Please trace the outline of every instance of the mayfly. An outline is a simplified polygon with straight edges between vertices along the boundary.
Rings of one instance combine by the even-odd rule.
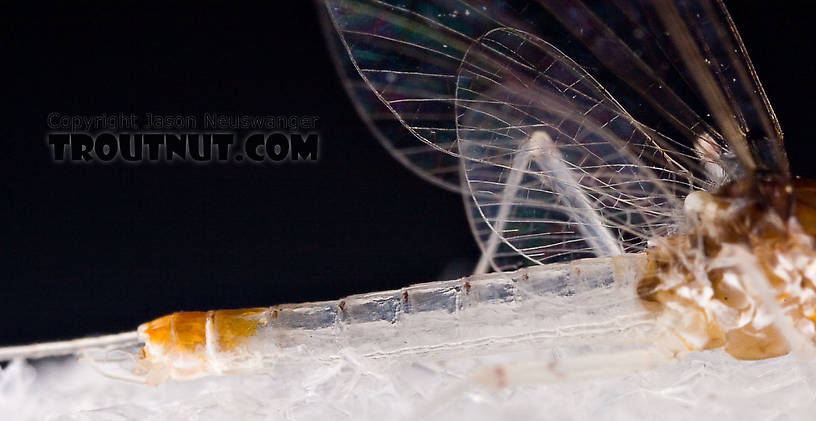
[[[0,359],[82,352],[88,360],[119,377],[152,384],[210,374],[260,371],[301,358],[331,358],[350,348],[369,359],[426,358],[496,353],[519,349],[572,349],[571,357],[539,364],[509,364],[474,376],[484,384],[505,385],[570,376],[575,378],[630,371],[677,359],[691,351],[720,348],[737,359],[764,359],[792,352],[801,358],[812,359],[816,319],[816,185],[790,176],[780,128],[730,16],[721,1],[686,0],[585,2],[581,1],[329,0],[319,2],[338,68],[362,116],[393,155],[424,178],[463,195],[471,224],[483,254],[474,276],[349,297],[335,301],[234,310],[175,313],[141,325],[136,332],[91,339],[0,349]]]

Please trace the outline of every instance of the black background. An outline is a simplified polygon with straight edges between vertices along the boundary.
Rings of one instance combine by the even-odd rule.
[[[342,89],[324,43],[314,7],[309,1],[267,2],[262,5],[206,5],[196,2],[150,5],[80,4],[4,11],[2,34],[3,101],[0,154],[0,345],[130,330],[146,320],[177,310],[257,306],[331,298],[461,275],[473,266],[478,255],[463,214],[460,197],[423,182],[391,158],[365,128]],[[212,164],[75,165],[54,163],[44,139],[48,112],[88,114],[120,112],[175,114],[211,112],[259,115],[317,115],[321,138],[319,163],[282,165]],[[810,60],[814,43],[812,15],[793,2],[731,2],[731,11],[782,124],[794,172],[813,176],[814,67]]]

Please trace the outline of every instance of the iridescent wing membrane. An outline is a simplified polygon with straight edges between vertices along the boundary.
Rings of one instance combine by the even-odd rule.
[[[615,1],[594,3],[575,1],[421,1],[325,0],[326,15],[349,59],[342,64],[353,96],[373,127],[401,127],[381,136],[398,159],[450,187],[456,185],[456,162],[476,238],[496,270],[525,264],[642,251],[650,238],[669,234],[677,228],[682,200],[693,189],[713,189],[726,180],[760,168],[787,170],[778,124],[723,4],[694,1],[661,2]]]
[[[332,28],[327,37],[337,70],[346,89],[353,101],[358,113],[378,140],[393,157],[420,177],[432,183],[448,190],[460,192],[459,175],[460,171],[459,158],[453,154],[442,152],[415,136],[397,119],[393,113],[370,88],[366,80],[359,76],[353,61],[348,59],[343,38],[334,36]],[[323,26],[332,26],[329,22]],[[444,142],[438,142],[444,147]]]

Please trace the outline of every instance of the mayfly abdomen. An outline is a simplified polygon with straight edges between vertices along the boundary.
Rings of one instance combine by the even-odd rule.
[[[398,357],[420,357],[443,358],[464,354],[500,352],[510,349],[572,347],[602,343],[633,347],[654,344],[655,313],[644,307],[634,291],[645,264],[645,255],[624,255],[620,257],[589,259],[524,269],[511,273],[501,273],[416,285],[398,290],[350,296],[342,300],[226,311],[176,313],[142,325],[139,330],[144,346],[144,369],[166,371],[170,377],[180,379],[204,374],[257,369],[271,361],[290,358],[303,351],[316,358],[334,358],[346,348],[353,348],[356,354],[371,358]]]
[[[809,215],[807,196],[801,195],[802,209],[793,208],[794,217],[784,221],[764,204],[745,194],[746,185],[734,182],[715,195],[697,191],[686,200],[686,213],[694,229],[671,237],[655,239],[655,246],[645,254],[629,254],[608,258],[592,258],[454,280],[420,284],[397,290],[356,295],[333,301],[203,313],[177,313],[146,324],[138,329],[145,344],[143,369],[177,379],[247,369],[256,370],[306,353],[313,359],[336,359],[348,348],[364,358],[430,358],[435,360],[530,349],[549,352],[569,349],[569,354],[647,350],[663,356],[678,356],[690,351],[719,348],[739,359],[762,359],[783,355],[792,349],[810,348],[816,319],[816,256],[813,251],[812,226],[796,218]],[[780,190],[795,195],[793,187],[780,186]]]

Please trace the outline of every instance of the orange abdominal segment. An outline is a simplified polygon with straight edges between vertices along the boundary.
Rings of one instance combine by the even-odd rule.
[[[257,327],[263,323],[266,318],[262,316],[266,309],[262,308],[249,308],[230,310],[218,310],[206,312],[179,312],[164,316],[141,325],[138,330],[141,337],[145,344],[144,351],[146,358],[153,359],[161,359],[177,355],[198,356],[206,359],[207,352],[226,352],[232,350],[256,332]]]
[[[250,308],[246,309],[224,310],[213,311],[213,315],[215,331],[217,335],[217,342],[219,350],[230,350],[244,341],[255,333],[258,326],[264,324],[264,318],[258,316],[263,314],[266,309],[262,308]]]
[[[180,312],[164,316],[144,324],[139,328],[139,332],[145,336],[145,342],[160,346],[167,351],[184,352],[193,352],[205,343],[206,335],[205,328],[206,312]]]

